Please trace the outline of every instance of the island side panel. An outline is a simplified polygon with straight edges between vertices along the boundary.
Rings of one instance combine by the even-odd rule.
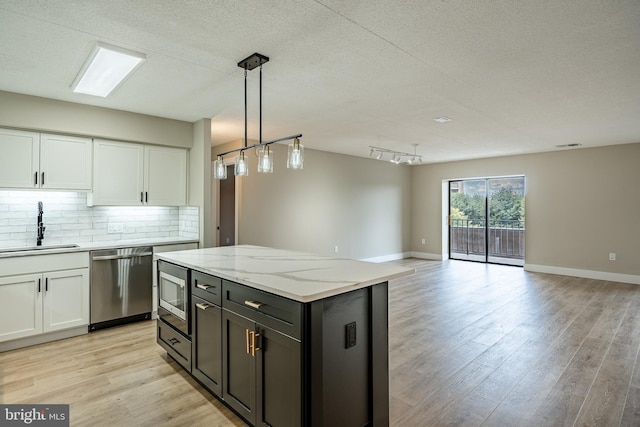
[[[388,344],[389,340],[388,327],[388,281],[371,287],[371,337],[372,349],[371,353],[372,381],[373,425],[376,427],[385,427],[389,425],[389,349]]]
[[[389,426],[388,375],[387,286],[386,282],[374,286],[350,292],[313,302],[310,307],[309,349],[308,384],[309,426],[337,425],[346,426]]]

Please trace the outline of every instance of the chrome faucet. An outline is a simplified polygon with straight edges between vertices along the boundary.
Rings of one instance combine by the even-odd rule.
[[[40,200],[38,203],[38,208],[37,229],[37,246],[41,246],[42,245],[42,241],[44,238],[44,232],[46,228],[43,224],[43,204]]]

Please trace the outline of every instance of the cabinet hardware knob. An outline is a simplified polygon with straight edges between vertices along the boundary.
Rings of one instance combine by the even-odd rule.
[[[244,304],[256,309],[260,309],[264,304],[260,302],[254,301],[250,301],[246,300],[245,299]]]
[[[196,303],[196,307],[202,310],[206,310],[211,307],[211,305],[206,303]]]
[[[200,289],[205,290],[205,291],[215,286],[204,284],[197,284],[196,287]]]

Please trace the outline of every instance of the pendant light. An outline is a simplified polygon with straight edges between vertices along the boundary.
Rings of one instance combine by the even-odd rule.
[[[214,162],[213,168],[214,172],[214,177],[217,179],[226,179],[227,177],[227,170],[226,163],[224,160],[222,156],[217,156],[217,158]]]
[[[248,164],[245,156],[244,151],[240,151],[240,154],[236,157],[235,164],[234,172],[235,176],[247,176],[248,174]]]
[[[262,65],[270,60],[269,58],[259,53],[255,53],[239,62],[238,66],[244,69],[244,143],[243,147],[218,154],[213,166],[215,179],[227,179],[226,164],[224,160],[224,156],[234,153],[239,153],[235,160],[234,176],[248,176],[248,160],[245,155],[245,151],[255,148],[258,156],[258,172],[263,173],[273,173],[274,154],[270,146],[275,143],[284,141],[293,140],[293,143],[289,144],[288,149],[288,154],[287,167],[291,169],[303,169],[304,147],[299,140],[303,134],[294,135],[266,142],[262,142]],[[247,72],[260,66],[260,79],[259,138],[259,142],[248,147],[247,128]]]
[[[289,144],[288,149],[288,157],[287,168],[294,169],[303,169],[304,155],[304,146],[300,143],[298,138],[295,138],[293,143]]]
[[[258,149],[258,173],[273,173],[273,156],[271,152],[270,148],[268,145]]]

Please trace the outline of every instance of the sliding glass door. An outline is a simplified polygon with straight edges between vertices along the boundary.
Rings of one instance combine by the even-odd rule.
[[[524,177],[505,177],[480,179],[449,181],[449,258],[456,259],[515,265],[524,265],[525,219],[524,187]]]

